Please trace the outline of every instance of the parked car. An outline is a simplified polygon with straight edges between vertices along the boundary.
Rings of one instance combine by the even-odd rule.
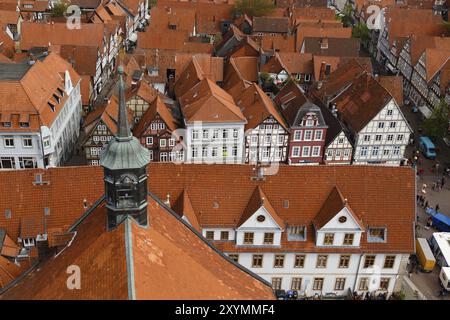
[[[421,136],[419,139],[419,148],[425,156],[427,158],[432,160],[436,158],[436,149],[434,144],[429,137],[425,136]]]

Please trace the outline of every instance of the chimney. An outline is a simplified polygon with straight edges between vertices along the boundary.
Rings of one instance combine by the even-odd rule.
[[[169,208],[170,206],[170,194],[167,194],[166,199],[164,202]]]

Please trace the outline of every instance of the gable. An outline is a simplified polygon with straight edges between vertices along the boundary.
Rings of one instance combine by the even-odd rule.
[[[319,231],[332,230],[351,230],[362,231],[363,227],[359,225],[358,221],[354,218],[352,214],[348,208],[345,207],[341,210],[324,225]],[[346,222],[339,222],[340,217],[342,220],[342,217],[345,217]]]
[[[369,126],[371,126],[374,120],[375,121],[381,120],[384,121],[389,121],[382,115],[386,114],[388,109],[393,109],[394,111],[394,115],[392,118],[393,121],[402,121],[406,127],[409,131],[410,132],[412,132],[412,130],[401,110],[400,108],[393,98],[391,98],[389,102],[385,104],[385,106],[366,124],[360,132],[364,132],[368,130]]]
[[[275,220],[264,206],[262,206],[257,210],[256,210],[254,214],[253,214],[243,223],[236,230],[247,229],[262,228],[266,229],[270,228],[271,229],[275,228],[276,229],[282,230],[283,228],[277,224]],[[265,220],[261,222],[257,220],[259,216],[264,216]]]

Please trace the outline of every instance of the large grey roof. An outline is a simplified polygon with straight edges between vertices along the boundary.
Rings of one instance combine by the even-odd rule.
[[[29,69],[32,66],[26,63],[0,63],[0,80],[18,80],[22,79]]]

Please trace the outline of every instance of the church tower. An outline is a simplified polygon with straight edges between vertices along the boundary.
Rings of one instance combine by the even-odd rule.
[[[123,77],[123,67],[119,66],[118,70],[119,76],[119,107],[118,128],[117,133],[114,138],[110,141],[100,158],[100,164],[104,169],[105,193],[108,218],[108,230],[112,229],[116,227],[129,216],[131,217],[142,226],[147,226],[147,165],[150,160],[149,151],[141,145],[137,139],[131,133],[129,125],[125,100],[125,91]]]

